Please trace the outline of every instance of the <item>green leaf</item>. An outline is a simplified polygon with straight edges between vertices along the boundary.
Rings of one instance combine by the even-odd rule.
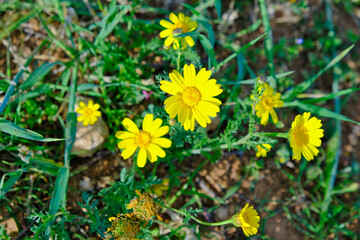
[[[199,38],[201,43],[208,55],[210,61],[212,65],[216,68],[218,64],[216,59],[214,50],[209,41],[204,35],[200,34],[199,33]],[[209,63],[209,68],[207,69],[211,69],[211,65]]]
[[[215,68],[214,72],[216,72],[225,64],[236,57],[237,57],[238,54],[241,53],[251,46],[253,45],[259,40],[267,34],[268,33],[265,33],[253,40],[249,43],[244,46],[239,50],[235,52],[227,58],[218,64],[217,68]]]
[[[77,118],[77,114],[74,112],[69,112],[67,115],[66,119],[67,121],[67,125],[65,131],[66,138],[65,155],[64,160],[65,166],[69,166],[70,162],[70,157],[72,148],[75,141],[76,136]]]
[[[58,172],[60,167],[62,167],[63,164],[62,163],[58,163],[50,159],[35,157],[29,159],[29,165],[50,175],[55,176],[56,176]]]
[[[23,138],[31,140],[46,142],[59,141],[61,141],[65,139],[51,138],[46,138],[41,135],[40,134],[30,130],[22,128],[11,122],[3,118],[0,118],[0,131],[22,138]]]
[[[256,78],[252,78],[254,79],[249,79],[241,81],[234,82],[228,81],[219,81],[219,84],[226,85],[253,85]],[[285,77],[294,73],[294,71],[290,71],[288,72],[276,74],[275,76],[267,76],[268,81],[275,81],[275,77],[276,79],[280,79]]]
[[[259,0],[260,12],[261,12],[263,27],[264,25],[264,31],[269,34],[265,37],[265,46],[266,54],[268,61],[268,66],[270,70],[270,74],[273,75],[275,71],[275,68],[273,60],[274,60],[272,33],[271,25],[267,10],[267,8],[265,0]],[[276,86],[271,86],[274,87]]]
[[[65,200],[67,185],[69,177],[69,168],[65,167],[61,167],[58,172],[57,179],[56,177],[55,185],[51,201],[50,202],[49,213],[53,215],[56,214],[59,209],[60,204],[64,202]]]
[[[329,110],[325,108],[314,105],[310,105],[299,101],[294,101],[292,102],[286,102],[284,103],[284,107],[288,107],[292,106],[294,107],[298,107],[304,110],[304,111],[308,111],[317,115],[321,117],[337,119],[343,121],[345,121],[357,124],[358,125],[360,125],[360,122],[355,121],[347,117]]]
[[[336,93],[327,94],[326,96],[318,98],[304,100],[303,102],[308,104],[312,104],[329,100],[333,99],[337,97],[352,93],[352,92],[359,91],[360,89],[360,88],[351,88],[343,90],[342,90]]]
[[[343,58],[347,55],[347,54],[355,45],[353,44],[338,55],[329,63],[328,63],[326,67],[322,69],[316,74],[305,81],[297,85],[293,88],[291,89],[283,95],[284,100],[290,100],[294,99],[297,95],[306,91],[314,83],[316,79],[320,76],[327,70],[332,67],[336,64]]]
[[[218,20],[222,19],[221,18],[221,8],[222,4],[221,6],[221,0],[215,0],[215,7],[217,12]]]
[[[10,189],[21,176],[23,172],[23,170],[21,169],[19,169],[13,172],[7,173],[3,175],[0,184],[0,201]],[[5,178],[6,176],[10,176],[8,180],[4,183]]]
[[[61,64],[61,62],[55,62],[53,63],[45,63],[43,64],[33,72],[30,75],[23,83],[19,86],[18,91],[20,90],[24,91],[28,89],[36,83],[37,81],[42,80],[43,77],[47,75],[56,64]]]

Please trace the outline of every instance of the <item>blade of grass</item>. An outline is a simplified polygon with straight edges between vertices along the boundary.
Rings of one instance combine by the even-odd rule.
[[[209,63],[208,69],[211,69],[211,65],[214,66],[215,69],[218,65],[215,54],[213,47],[212,47],[210,42],[204,35],[200,34],[199,35],[199,39],[203,47],[208,55]]]
[[[15,89],[15,87],[18,83],[23,73],[25,68],[29,66],[30,63],[33,58],[48,42],[47,40],[44,40],[32,53],[27,60],[24,65],[16,75],[14,79],[10,83],[10,85],[6,92],[4,99],[0,106],[0,114],[2,113],[6,106],[12,94]]]
[[[353,92],[358,91],[360,90],[360,88],[350,88],[348,89],[342,90],[335,93],[331,93],[326,95],[326,96],[318,98],[310,99],[309,99],[302,101],[303,103],[312,104],[329,100],[345,95],[349,94]]]
[[[294,99],[297,95],[306,91],[315,81],[318,77],[322,75],[325,71],[329,69],[339,62],[342,58],[344,58],[355,45],[354,44],[347,48],[330,61],[325,68],[322,69],[313,76],[308,79],[305,81],[297,85],[293,88],[291,89],[283,95],[283,99],[287,101]]]
[[[335,119],[343,121],[345,121],[357,124],[358,125],[360,125],[360,122],[355,121],[343,115],[329,110],[325,108],[314,105],[307,104],[296,100],[295,101],[289,102],[284,102],[284,107],[298,107],[302,109],[303,110],[308,111],[322,117]]]
[[[268,33],[265,33],[253,40],[249,43],[244,46],[239,50],[235,52],[224,60],[218,64],[218,65],[213,72],[217,72],[220,68],[228,62],[235,58],[240,53],[241,53],[251,46],[253,45],[259,40],[267,34]]]
[[[0,184],[0,200],[2,200],[2,199],[5,195],[15,183],[21,176],[23,172],[23,170],[21,169],[19,169],[13,172],[7,173],[3,175]],[[4,184],[5,177],[8,176],[9,176],[9,178]]]
[[[341,139],[342,135],[341,128],[341,123],[340,119],[335,119],[335,126],[333,135],[329,141],[327,151],[327,156],[325,162],[325,182],[326,184],[324,198],[321,206],[321,210],[319,226],[320,239],[326,238],[325,231],[322,230],[328,221],[328,211],[332,200],[332,196],[335,183],[340,156],[341,146]],[[334,27],[332,17],[332,12],[330,2],[327,0],[324,2],[325,6],[325,11],[329,28],[328,36],[332,36],[332,40],[335,35]],[[334,70],[333,73],[333,77],[332,90],[334,94],[339,93],[339,77]],[[336,114],[341,114],[341,106],[340,99],[338,96],[334,98],[334,110]],[[333,47],[332,52],[333,58],[335,55],[335,51]]]
[[[259,5],[262,18],[262,22],[264,27],[264,32],[268,33],[265,37],[265,49],[268,61],[268,66],[270,71],[270,75],[274,75],[275,71],[274,60],[273,46],[272,33],[271,25],[267,10],[267,8],[265,0],[259,0]],[[271,86],[274,87],[276,86]]]
[[[30,130],[22,128],[15,124],[3,118],[0,118],[0,131],[15,136],[31,140],[46,142],[59,141],[65,140],[64,139],[52,138],[46,138],[44,137],[40,134]]]

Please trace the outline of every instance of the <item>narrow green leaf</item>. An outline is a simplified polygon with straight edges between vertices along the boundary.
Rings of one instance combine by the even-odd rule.
[[[254,79],[249,79],[236,82],[224,81],[219,81],[220,84],[225,85],[253,85],[256,78],[252,78]],[[267,76],[268,81],[273,81],[276,79],[280,79],[285,77],[294,73],[294,71],[290,71],[288,72],[276,74],[275,76]]]
[[[69,166],[70,164],[70,157],[72,148],[75,141],[76,133],[77,119],[77,115],[75,112],[71,112],[69,113],[68,113],[66,118],[67,122],[67,125],[65,130],[66,138],[65,154],[64,159],[65,166]]]
[[[221,18],[221,6],[222,8],[221,0],[215,0],[215,7],[217,12],[218,20],[222,19]]]
[[[326,96],[318,98],[310,99],[308,99],[301,102],[303,102],[308,104],[312,104],[329,100],[333,99],[337,97],[349,94],[353,92],[358,91],[360,90],[360,88],[351,88],[343,90],[342,90],[336,93],[327,94]]]
[[[218,64],[216,58],[214,50],[209,41],[204,35],[200,34],[199,33],[199,38],[201,43],[208,55],[210,61],[209,63],[209,68],[207,69],[211,69],[211,67],[210,62],[216,68]]]
[[[255,43],[267,34],[268,33],[265,33],[263,34],[250,42],[250,43],[247,44],[239,50],[235,52],[227,58],[218,64],[217,68],[215,68],[214,72],[217,72],[222,66],[236,57],[237,57],[238,54],[241,53],[251,46],[255,44]]]
[[[305,81],[297,85],[284,94],[283,97],[286,100],[290,100],[294,99],[297,95],[306,91],[314,83],[316,79],[324,73],[324,72],[332,67],[348,54],[348,52],[355,46],[354,44],[349,47],[343,51],[328,63],[326,67],[322,69],[316,74]]]
[[[28,89],[36,83],[37,81],[42,80],[43,77],[47,75],[56,64],[61,64],[61,62],[56,62],[52,63],[45,63],[43,64],[33,72],[30,75],[19,87],[18,90],[20,90],[24,91]]]
[[[26,14],[16,21],[11,23],[9,26],[5,26],[0,33],[0,40],[1,40],[5,37],[11,32],[17,28],[20,24],[25,22],[32,18],[40,12],[42,11],[42,9],[38,7],[35,7],[35,8]]]
[[[200,19],[196,21],[199,22],[206,30],[208,34],[209,40],[212,47],[214,47],[215,41],[215,34],[211,24],[205,19]]]
[[[64,203],[65,201],[66,192],[69,176],[69,168],[65,167],[61,167],[58,172],[57,179],[56,177],[55,185],[51,201],[50,202],[49,213],[53,215],[57,213],[59,209],[60,204]]]
[[[23,172],[23,170],[21,169],[19,169],[13,172],[4,174],[2,177],[0,184],[0,201],[10,189],[21,176]],[[9,176],[9,178],[4,184],[5,177],[8,176]]]
[[[295,106],[300,108],[304,110],[304,111],[308,111],[322,117],[329,118],[337,119],[343,121],[345,121],[357,124],[358,125],[360,125],[360,122],[355,121],[347,117],[329,110],[325,108],[314,105],[310,105],[299,101],[293,101],[293,102],[285,104],[284,102],[284,107]]]
[[[264,0],[259,0],[260,12],[261,12],[262,20],[265,32],[268,33],[265,37],[265,48],[268,61],[268,66],[270,70],[270,75],[273,75],[275,71],[274,61],[273,44],[272,35],[272,31],[270,21],[267,10],[266,1]]]
[[[50,175],[55,176],[56,176],[58,172],[60,167],[62,167],[63,164],[62,163],[58,163],[53,160],[44,158],[35,157],[31,157],[30,159],[29,157],[29,165]]]
[[[52,138],[46,138],[41,135],[40,134],[30,130],[22,128],[11,122],[3,118],[0,118],[0,131],[19,137],[31,140],[46,142],[59,141],[65,140],[64,139]]]

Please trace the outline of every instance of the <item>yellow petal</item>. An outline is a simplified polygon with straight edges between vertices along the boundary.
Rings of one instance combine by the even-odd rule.
[[[147,147],[148,151],[149,151],[153,154],[155,154],[160,157],[162,158],[166,156],[166,155],[165,151],[158,146],[159,145],[153,144],[152,143]]]
[[[146,162],[147,155],[146,150],[145,148],[140,148],[140,149],[137,160],[137,166],[141,168],[145,166]]]
[[[177,22],[178,24],[179,20],[177,16],[173,13],[170,13],[169,18],[172,22],[176,24]]]
[[[274,125],[275,124],[278,122],[278,117],[275,111],[273,110],[275,109],[271,109],[270,112]]]
[[[163,138],[154,138],[153,140],[152,138],[152,143],[156,144],[163,148],[168,148],[170,147],[172,143],[169,139]]]
[[[194,86],[195,85],[196,71],[194,66],[192,63],[190,66],[185,64],[184,69],[184,82],[185,86],[190,87]]]
[[[118,148],[120,149],[124,149],[130,146],[131,145],[135,145],[135,139],[133,138],[129,138],[124,140],[123,140],[118,143]]]
[[[186,36],[185,39],[187,43],[190,47],[194,46],[195,43],[194,42],[193,38],[190,36]]]
[[[139,130],[135,124],[131,119],[127,118],[125,118],[122,122],[123,126],[129,131],[135,134],[138,134],[139,132]]]
[[[153,139],[158,138],[168,133],[169,129],[169,126],[163,126],[159,128],[158,131],[155,132],[153,137],[155,138]]]
[[[178,16],[178,18],[180,22],[184,22],[185,21],[185,17],[183,13],[179,13]]]
[[[143,131],[150,132],[151,128],[152,128],[153,120],[153,115],[151,114],[147,114],[144,119],[143,122]]]
[[[147,150],[147,157],[148,157],[150,162],[152,163],[157,161],[157,155],[152,153],[151,152]]]
[[[126,148],[123,150],[122,154],[121,154],[124,159],[128,159],[129,157],[133,155],[137,148],[138,147],[134,144],[133,144],[131,145],[130,145]]]
[[[156,118],[153,123],[151,128],[149,132],[151,135],[152,136],[158,131],[162,123],[162,120],[160,118]]]
[[[166,28],[171,28],[175,25],[165,20],[161,20],[160,23],[160,25]]]
[[[171,36],[170,36],[166,38],[164,44],[169,47],[173,42],[174,42],[175,38]]]
[[[167,81],[160,81],[160,89],[163,91],[172,95],[176,95],[181,92],[183,91],[183,87],[182,89],[181,86],[176,83]]]
[[[135,138],[136,135],[130,132],[124,131],[117,131],[115,137],[119,139],[122,139]]]
[[[269,112],[267,111],[262,115],[261,119],[261,123],[260,121],[261,125],[266,125],[268,122],[269,116]]]
[[[160,32],[160,38],[164,38],[169,36],[172,35],[173,31],[172,29],[166,29]]]

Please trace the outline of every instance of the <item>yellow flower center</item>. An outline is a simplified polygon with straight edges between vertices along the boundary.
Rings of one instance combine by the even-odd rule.
[[[263,105],[266,109],[272,109],[274,106],[273,99],[271,97],[267,96],[263,96],[261,100],[261,101]]]
[[[201,98],[201,94],[199,90],[195,87],[190,87],[188,88],[187,88],[183,91],[182,98],[185,104],[189,106],[190,107],[196,106],[200,100]]]
[[[304,126],[300,126],[294,129],[292,134],[293,134],[294,139],[296,143],[296,145],[301,146],[306,145],[309,141],[309,136],[308,131]]]
[[[151,142],[151,136],[146,132],[141,132],[138,134],[137,135],[135,139],[136,145],[140,147],[140,148],[149,146],[149,145]]]
[[[85,114],[88,116],[91,116],[92,115],[94,111],[90,108],[87,107],[85,110]]]

